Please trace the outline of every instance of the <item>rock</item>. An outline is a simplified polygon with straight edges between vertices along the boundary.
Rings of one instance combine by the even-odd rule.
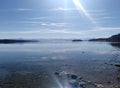
[[[38,77],[42,78],[42,75],[38,75]]]
[[[67,64],[65,64],[65,66],[70,66]]]
[[[79,78],[78,77],[77,75],[70,74],[66,74],[68,78],[75,79]]]
[[[71,78],[71,74],[66,74],[68,78]]]
[[[117,79],[120,83],[120,77],[117,77]]]
[[[55,72],[55,75],[59,75],[59,72]]]
[[[62,72],[57,72],[56,70],[55,75],[56,75],[58,79],[61,83],[62,84],[64,85],[64,82],[70,86],[70,88],[105,88],[101,86],[103,85],[99,85],[95,86],[94,82],[93,84],[92,81],[87,81],[83,79],[83,78],[78,76],[74,74],[68,74],[64,72],[60,73]]]
[[[111,64],[109,65],[113,65],[115,64]]]
[[[84,78],[80,77],[79,76],[79,80],[82,80]]]
[[[85,82],[79,82],[80,86],[84,88],[86,84]]]
[[[72,86],[77,87],[79,85],[77,81],[75,80],[70,80],[69,82]]]
[[[86,81],[90,84],[93,82],[90,81]]]
[[[83,50],[82,53],[85,53]]]
[[[79,77],[76,75],[71,75],[72,80],[73,79],[77,79]]]
[[[104,63],[107,64],[107,62]]]
[[[111,84],[111,81],[108,81],[108,84]]]
[[[106,88],[101,84],[96,84],[96,87],[99,88]]]
[[[115,64],[116,67],[120,67],[120,64]]]

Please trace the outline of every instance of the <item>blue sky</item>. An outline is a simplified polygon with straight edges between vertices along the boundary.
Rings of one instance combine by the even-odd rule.
[[[64,39],[73,38],[81,38],[83,39],[103,37],[108,37],[112,35],[120,33],[120,0],[0,0],[0,38],[26,38],[26,39],[30,38],[34,39],[47,38],[66,38]]]

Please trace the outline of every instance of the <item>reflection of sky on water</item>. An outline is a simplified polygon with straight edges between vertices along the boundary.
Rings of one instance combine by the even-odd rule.
[[[76,59],[91,60],[109,60],[115,56],[116,55],[118,56],[120,53],[119,49],[117,48],[112,47],[109,43],[97,42],[81,42],[77,43],[69,42],[62,42],[52,43],[46,42],[48,43],[42,43],[24,44],[6,44],[8,45],[1,44],[0,47],[0,59],[1,63],[4,61],[12,62],[17,61],[35,61],[33,62],[42,61],[46,61],[63,60],[61,61],[66,60]]]
[[[78,43],[66,42],[64,43],[38,43],[34,44],[36,43],[32,44],[12,44],[4,45],[4,44],[2,45],[1,43],[0,48],[1,48],[0,51],[6,51],[10,52],[8,51],[12,52],[10,51],[15,52],[21,52],[19,51],[26,52],[36,52],[40,53],[48,51],[49,54],[50,52],[53,53],[55,52],[56,53],[62,52],[65,53],[63,52],[76,51],[87,51],[92,52],[99,51],[97,52],[102,51],[104,51],[102,50],[107,51],[113,48],[109,46],[108,47],[108,43],[90,43],[86,42]],[[106,48],[108,50],[105,50]]]
[[[79,55],[79,57],[80,57],[87,55],[96,55],[94,56],[99,55],[97,56],[102,55],[110,55],[110,56],[117,53],[120,53],[120,51],[116,51],[116,49],[112,47],[107,43],[99,43],[89,42],[91,43],[87,42],[75,43],[70,42],[68,43],[63,42],[65,43],[61,42],[63,43],[45,43],[23,44],[16,44],[0,45],[0,54],[1,52],[0,57],[3,58],[1,57],[6,58],[8,57],[15,58],[15,57],[27,59],[34,59],[41,58],[42,60],[53,59],[51,60],[62,59],[60,60],[64,59],[68,59],[66,58],[73,55]],[[1,60],[3,60],[2,58]]]
[[[111,77],[114,77],[115,73],[114,70],[110,70],[114,68],[114,67],[109,66],[106,64],[103,63],[111,61],[113,63],[119,62],[118,61],[120,57],[120,52],[119,48],[114,47],[109,44],[110,43],[88,42],[82,42],[78,43],[66,42],[62,43],[58,42],[60,43],[44,43],[24,44],[6,44],[8,45],[1,44],[0,47],[0,67],[3,72],[3,73],[0,73],[0,75],[4,73],[8,74],[12,69],[13,73],[15,71],[20,74],[33,74],[36,68],[38,72],[44,70],[49,71],[47,72],[51,74],[53,73],[52,71],[57,69],[58,70],[70,73],[78,74],[84,77],[86,77],[86,79],[92,79],[92,76],[94,76],[93,82],[94,81],[98,81],[98,79],[97,78],[101,79],[99,81],[102,82],[104,77],[106,80],[110,80],[114,78]],[[62,85],[58,80],[58,83],[56,78],[53,79],[57,81],[55,83],[61,88],[66,88],[64,87],[62,87]],[[70,86],[66,84],[66,87]],[[115,79],[112,81],[116,82]],[[106,73],[101,73],[101,72],[105,72]],[[89,75],[88,77],[85,75]],[[3,68],[2,66],[3,64]]]

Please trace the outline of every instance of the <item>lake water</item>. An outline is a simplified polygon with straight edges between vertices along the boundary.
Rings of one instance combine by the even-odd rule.
[[[108,43],[102,42],[73,42],[67,41],[53,42],[47,41],[49,42],[30,43],[18,44],[0,44],[0,88],[82,88],[82,86],[80,87],[66,87],[59,79],[59,77],[56,77],[55,72],[62,73],[63,75],[66,74],[73,74],[89,82],[91,82],[98,86],[94,87],[96,88],[119,88],[120,84],[120,78],[119,80],[120,74],[120,69],[114,66],[119,63],[120,63],[120,48],[115,44]],[[93,88],[91,87],[85,87],[88,88]]]

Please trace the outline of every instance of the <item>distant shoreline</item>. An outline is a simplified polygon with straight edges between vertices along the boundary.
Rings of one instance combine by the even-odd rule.
[[[0,39],[0,44],[6,44],[17,43],[21,43],[34,42],[40,42],[37,40],[25,40],[13,39]]]
[[[77,42],[88,41],[92,42],[90,41],[95,42],[120,42],[120,34],[116,34],[118,35],[114,35],[108,38],[99,38],[86,40],[78,39],[70,39],[72,40],[68,39],[69,40],[73,42]],[[0,44],[7,44],[20,43],[25,43],[36,42],[40,42],[40,40],[36,40],[32,39],[34,40],[30,39],[32,40],[20,39],[0,39]],[[58,39],[57,41],[59,41]],[[53,40],[54,40],[54,39],[53,38]],[[63,40],[64,40],[64,39],[63,38]],[[66,39],[65,38],[65,40],[66,40]]]
[[[114,35],[108,38],[103,38],[91,39],[87,41],[93,41],[106,42],[120,42],[120,34],[116,34],[118,35]]]

